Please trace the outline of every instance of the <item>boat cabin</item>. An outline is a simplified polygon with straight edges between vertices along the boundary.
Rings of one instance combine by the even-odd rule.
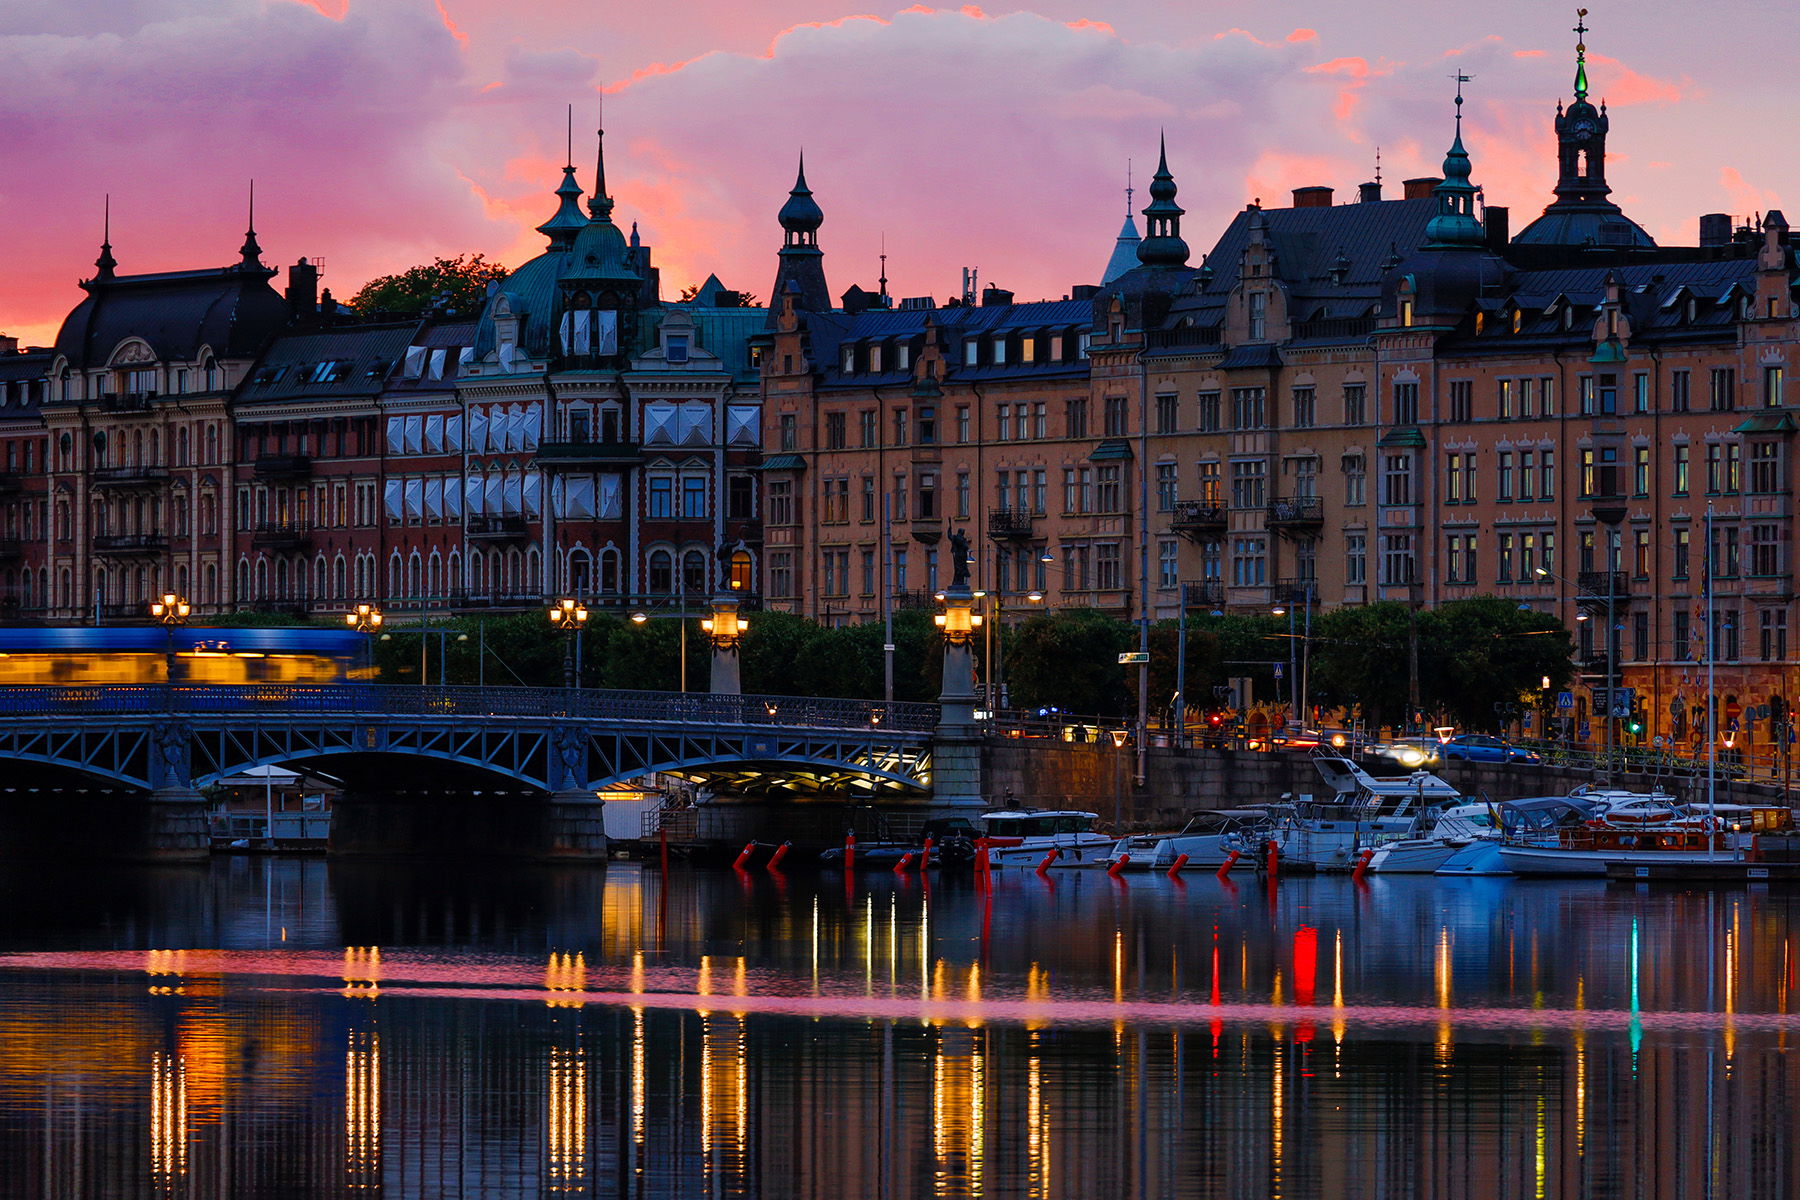
[[[1041,810],[1000,810],[983,814],[980,819],[989,838],[1013,838],[1043,837],[1061,834],[1089,833],[1098,819],[1098,813],[1072,810],[1045,811]]]

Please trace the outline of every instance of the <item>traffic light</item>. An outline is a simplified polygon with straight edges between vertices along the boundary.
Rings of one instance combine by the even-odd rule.
[[[1624,727],[1626,732],[1633,737],[1641,736],[1645,728],[1644,716],[1641,706],[1634,705],[1626,718]]]

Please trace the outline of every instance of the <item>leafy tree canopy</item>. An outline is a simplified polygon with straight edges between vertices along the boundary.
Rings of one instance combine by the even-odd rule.
[[[360,314],[415,314],[437,307],[465,313],[475,312],[483,306],[489,282],[504,278],[509,272],[505,266],[487,260],[479,253],[458,255],[455,259],[438,258],[431,264],[415,266],[398,274],[379,277],[368,281],[348,303]]]

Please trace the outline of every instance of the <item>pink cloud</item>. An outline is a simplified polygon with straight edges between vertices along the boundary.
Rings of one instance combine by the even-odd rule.
[[[1782,206],[1778,192],[1751,185],[1736,168],[1727,166],[1720,170],[1719,185],[1729,197],[1733,211],[1740,216],[1761,212]]]
[[[1317,41],[1319,36],[1315,30],[1307,28],[1296,28],[1285,39],[1290,43],[1297,43],[1313,41]]]
[[[459,29],[444,6],[443,0],[434,0],[436,10],[445,28],[457,42],[466,46],[469,40],[468,35]],[[343,3],[347,3],[347,0],[339,0]]]

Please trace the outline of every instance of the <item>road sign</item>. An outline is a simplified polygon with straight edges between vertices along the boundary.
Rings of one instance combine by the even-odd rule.
[[[1557,694],[1556,701],[1557,708],[1562,709],[1570,709],[1574,707],[1574,697],[1572,692],[1568,691],[1562,691]]]
[[[1117,662],[1121,665],[1146,664],[1150,661],[1150,656],[1147,652],[1137,651],[1120,653]]]
[[[1584,723],[1577,728],[1577,736],[1578,740],[1587,740],[1591,738],[1591,729],[1588,724]]]
[[[1521,728],[1524,730],[1530,730],[1533,726],[1533,718],[1531,713],[1527,712],[1521,716]]]
[[[1667,743],[1663,735],[1656,735],[1652,740],[1653,746],[1659,749],[1664,748]]]

